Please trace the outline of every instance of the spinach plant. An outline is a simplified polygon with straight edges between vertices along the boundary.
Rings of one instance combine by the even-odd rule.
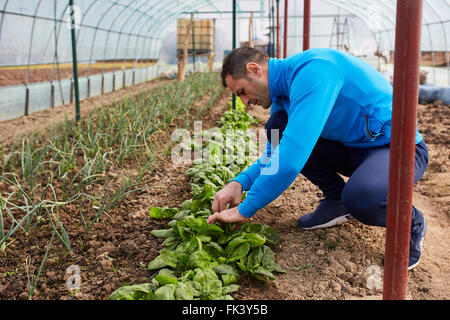
[[[215,158],[212,151],[208,160],[196,161],[194,166],[186,171],[186,175],[192,178],[192,198],[184,201],[179,208],[157,207],[150,208],[150,216],[155,219],[170,219],[167,229],[154,230],[150,233],[156,237],[164,238],[164,247],[156,258],[148,264],[148,270],[157,271],[150,283],[122,287],[111,294],[110,299],[138,300],[142,299],[171,300],[195,300],[233,299],[230,294],[239,288],[238,281],[242,274],[246,273],[262,281],[275,280],[274,272],[286,272],[274,261],[274,254],[269,246],[279,243],[280,236],[271,226],[254,223],[243,223],[236,230],[232,224],[207,224],[207,217],[212,214],[211,206],[214,195],[218,191],[249,164],[249,159],[239,165],[234,162],[228,164],[219,158]],[[231,128],[235,130],[248,129],[256,120],[245,112],[244,105],[240,102],[235,110],[227,110],[219,122],[222,133]],[[225,146],[214,140],[214,146],[207,146],[213,151]],[[232,151],[235,151],[242,146],[237,145]]]

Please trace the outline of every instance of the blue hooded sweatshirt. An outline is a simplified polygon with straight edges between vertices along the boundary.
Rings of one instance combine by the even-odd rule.
[[[389,82],[370,65],[351,55],[332,49],[311,49],[284,59],[270,59],[268,67],[269,87],[272,104],[271,114],[284,109],[288,115],[288,122],[279,145],[275,149],[268,143],[263,155],[252,165],[233,179],[241,184],[244,191],[248,191],[246,198],[238,207],[241,215],[250,217],[282,194],[296,178],[306,163],[319,137],[340,142],[346,146],[356,148],[370,148],[389,144],[391,136],[392,101],[393,89]],[[422,140],[422,135],[416,130],[416,144]]]

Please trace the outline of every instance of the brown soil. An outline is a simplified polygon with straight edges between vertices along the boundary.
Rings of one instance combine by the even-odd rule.
[[[54,68],[52,77],[52,69],[51,65],[45,65],[36,67],[30,66],[28,83],[45,82],[52,80],[56,82],[60,79],[69,79],[73,77],[73,70],[71,65],[63,65],[58,72],[56,67]],[[21,85],[26,83],[26,75],[27,71],[26,68],[19,67],[17,68],[0,68],[0,86],[8,86]],[[101,67],[101,62],[91,66],[90,70],[88,70],[88,64],[79,64],[78,73],[79,77],[85,77],[89,74],[92,75],[115,71],[121,71],[123,66],[122,62],[118,62],[115,67],[112,63],[108,63],[103,67]],[[140,62],[137,67],[141,66]]]
[[[72,252],[68,253],[59,241],[55,240],[38,283],[38,292],[33,299],[107,299],[110,293],[122,285],[148,282],[153,274],[147,270],[147,264],[155,258],[162,246],[161,241],[150,234],[151,230],[166,228],[166,222],[151,219],[147,213],[152,206],[178,206],[186,199],[191,198],[189,180],[184,174],[188,166],[175,166],[168,155],[161,152],[158,168],[147,175],[151,188],[128,196],[123,200],[88,231],[83,229],[80,217],[75,208],[67,207],[59,214],[72,242]],[[380,299],[382,290],[378,289],[367,289],[367,280],[372,274],[368,268],[373,265],[383,267],[385,229],[366,226],[356,221],[330,228],[311,231],[299,230],[296,226],[297,218],[315,208],[321,195],[318,189],[300,175],[285,193],[257,214],[252,221],[271,225],[281,234],[280,244],[273,247],[277,262],[287,270],[287,274],[277,274],[275,281],[264,283],[244,276],[240,281],[241,287],[233,296],[237,299]],[[424,254],[421,264],[408,275],[408,299],[449,299],[450,261],[448,251],[450,245],[449,232],[449,206],[450,202],[448,169],[450,164],[450,156],[448,148],[450,136],[449,131],[450,107],[439,104],[419,105],[419,128],[423,133],[430,151],[430,163],[428,171],[414,189],[414,203],[424,212],[428,222],[428,230],[424,245]],[[0,252],[0,299],[27,299],[27,280],[26,261],[31,274],[36,274],[46,250],[51,232],[51,226],[43,225],[41,229],[28,236],[23,235]],[[212,127],[228,107],[229,95],[227,90],[210,110],[202,116],[204,129]],[[81,291],[72,295],[67,288],[66,281],[70,274],[65,271],[73,264],[81,268]],[[255,107],[248,111],[263,121],[255,127],[261,128],[268,117],[269,112]],[[47,124],[46,116],[36,115],[34,130]],[[168,132],[161,136],[161,151],[169,136]],[[91,101],[92,106],[106,104],[108,97],[103,97],[104,101]],[[24,118],[14,124],[30,122]],[[12,128],[13,123],[7,122],[6,128]],[[0,132],[5,128],[0,124]]]

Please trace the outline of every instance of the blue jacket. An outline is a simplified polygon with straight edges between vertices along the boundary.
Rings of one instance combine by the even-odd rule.
[[[360,148],[369,148],[389,144],[391,135],[392,98],[393,88],[383,76],[368,64],[353,56],[333,49],[311,49],[284,59],[270,59],[268,67],[269,88],[272,101],[271,114],[283,109],[288,113],[288,122],[278,146],[274,148],[268,143],[263,155],[252,165],[233,179],[241,184],[244,191],[248,191],[246,199],[239,205],[239,212],[246,217],[250,217],[282,194],[296,178],[306,163],[319,137],[340,142],[349,147]],[[416,130],[416,144],[422,140],[422,135]]]

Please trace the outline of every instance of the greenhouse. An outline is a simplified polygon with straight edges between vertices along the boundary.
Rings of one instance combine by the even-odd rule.
[[[421,300],[449,299],[450,261],[448,254],[449,207],[450,31],[450,3],[446,0],[167,0],[0,0],[0,300],[319,300],[402,299]]]

